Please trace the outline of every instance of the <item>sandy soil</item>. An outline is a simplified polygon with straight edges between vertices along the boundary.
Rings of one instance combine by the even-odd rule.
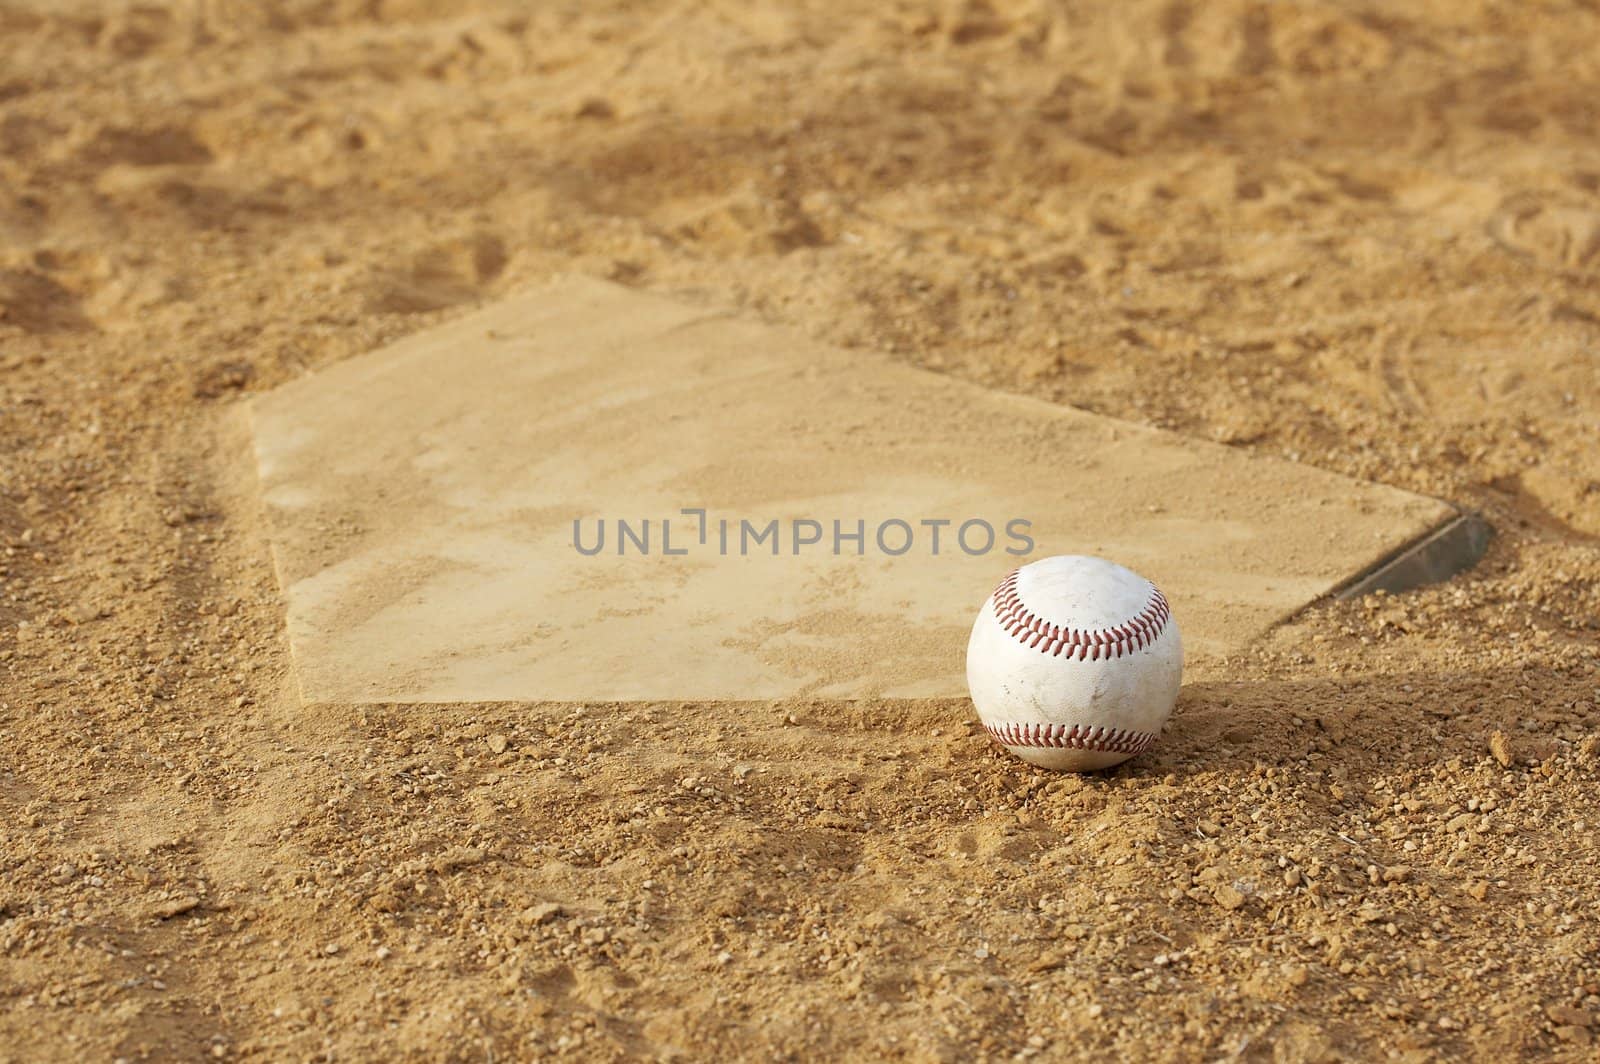
[[[1592,3],[879,3],[701,0],[654,4],[276,0],[247,5],[0,1],[0,1059],[516,1059],[542,1056],[983,1059],[1588,1059],[1600,1029],[1600,714],[1600,14]],[[289,697],[280,605],[243,466],[238,400],[561,270],[701,297],[967,378],[1440,496],[1485,511],[1501,534],[1478,571],[1433,590],[1317,609],[1186,691],[1164,744],[1104,779],[1035,775],[975,734],[962,703],[303,710]]]

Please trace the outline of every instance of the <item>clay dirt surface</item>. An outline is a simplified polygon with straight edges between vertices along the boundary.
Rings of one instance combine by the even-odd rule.
[[[1600,13],[1592,3],[882,2],[445,3],[440,0],[265,0],[252,4],[0,0],[0,1060],[674,1059],[1589,1060],[1600,1032],[1600,621]],[[991,746],[962,700],[715,704],[378,706],[356,714],[297,703],[240,411],[244,399],[566,272],[714,305],[962,379],[1437,497],[1484,513],[1499,533],[1477,570],[1430,589],[1316,607],[1189,681],[1161,744],[1103,777],[1038,774]]]

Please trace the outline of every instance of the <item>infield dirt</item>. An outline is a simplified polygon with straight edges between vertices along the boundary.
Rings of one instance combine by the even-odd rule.
[[[1028,1058],[1324,1060],[1590,1059],[1600,1028],[1600,142],[1600,15],[1591,4],[1143,2],[1120,4],[274,2],[244,5],[0,2],[0,1059]],[[561,273],[581,273],[718,305],[969,380],[1416,491],[1484,512],[1499,534],[1477,570],[1426,591],[1319,606],[1186,691],[1157,749],[1103,778],[1037,774],[988,745],[962,700],[728,705],[381,707],[358,716],[307,711],[292,699],[282,617],[236,412],[240,400]]]

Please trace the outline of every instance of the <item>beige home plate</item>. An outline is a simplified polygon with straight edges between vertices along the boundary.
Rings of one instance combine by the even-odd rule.
[[[310,701],[748,700],[800,695],[834,698],[964,695],[963,655],[973,616],[998,581],[1020,563],[1054,554],[1101,554],[1147,575],[1167,591],[1193,661],[1239,648],[1270,625],[1448,524],[1454,512],[1435,500],[979,387],[861,353],[831,349],[792,332],[594,280],[569,278],[285,386],[252,404],[260,476],[303,696]]]

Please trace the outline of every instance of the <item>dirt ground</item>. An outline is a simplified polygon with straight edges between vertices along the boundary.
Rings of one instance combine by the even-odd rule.
[[[716,1058],[1423,1060],[1592,1059],[1600,1005],[1600,11],[1594,3],[1038,2],[262,0],[255,3],[0,1],[0,1060]],[[962,703],[300,708],[291,697],[281,607],[248,476],[239,400],[559,272],[580,272],[726,305],[948,373],[1434,495],[1485,512],[1500,534],[1477,571],[1427,591],[1314,608],[1245,656],[1193,673],[1164,741],[1104,778],[1039,775],[988,745]]]

